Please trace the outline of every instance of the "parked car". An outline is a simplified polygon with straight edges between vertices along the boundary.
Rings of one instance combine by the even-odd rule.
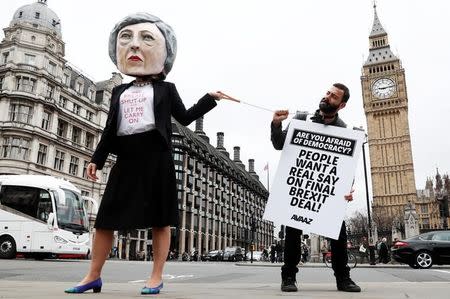
[[[219,261],[223,260],[223,252],[220,250],[211,250],[206,254],[202,255],[202,261]]]
[[[253,261],[263,261],[263,252],[261,251],[253,251]],[[251,251],[248,251],[246,255],[246,259],[247,261],[251,261]]]
[[[243,255],[243,251],[241,247],[226,247],[224,251],[223,258],[224,261],[242,261],[244,256]]]
[[[420,268],[425,269],[429,268],[434,264],[450,264],[450,231],[433,231],[416,236],[405,240],[397,241],[392,248],[392,258],[399,262],[407,264],[411,267],[416,269]]]

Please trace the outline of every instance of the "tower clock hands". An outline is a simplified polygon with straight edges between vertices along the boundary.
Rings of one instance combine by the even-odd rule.
[[[379,89],[386,89],[392,87],[394,87],[394,85],[389,85],[387,86],[379,87]]]

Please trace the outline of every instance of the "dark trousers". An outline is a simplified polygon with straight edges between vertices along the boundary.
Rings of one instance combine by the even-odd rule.
[[[297,266],[300,260],[301,254],[301,239],[302,231],[291,227],[286,226],[284,257],[284,264],[282,267],[282,278],[291,277],[295,277],[298,270]],[[338,282],[350,277],[350,269],[347,264],[348,263],[347,248],[347,236],[345,222],[343,222],[341,228],[338,240],[331,239],[332,265],[336,279]]]

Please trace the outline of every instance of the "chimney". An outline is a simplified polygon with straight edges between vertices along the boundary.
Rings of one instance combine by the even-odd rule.
[[[241,162],[240,157],[240,148],[239,146],[235,146],[234,149],[234,156],[233,161],[236,162]]]
[[[248,173],[254,178],[259,181],[259,177],[255,171],[254,168],[254,161],[255,163],[254,159],[250,159],[248,160],[249,164],[249,169]]]
[[[226,150],[224,146],[224,133],[222,132],[218,132],[217,135],[217,145],[216,149],[220,152],[224,154],[225,156],[229,157],[229,153]]]
[[[203,123],[204,117],[202,116],[196,120],[195,127],[195,133],[200,134],[206,134],[203,131]]]
[[[224,133],[222,132],[218,132],[217,135],[217,149],[224,149]]]
[[[203,116],[199,118],[196,121],[195,125],[195,129],[194,133],[196,133],[199,137],[203,139],[207,142],[209,143],[209,138],[205,133],[203,130],[203,126],[204,118]]]
[[[236,165],[245,170],[245,166],[240,159],[240,147],[238,146],[236,146],[233,148],[234,150],[233,163],[234,161]]]
[[[250,159],[248,160],[249,166],[249,171],[247,172],[252,173],[256,172],[254,170],[254,159]]]

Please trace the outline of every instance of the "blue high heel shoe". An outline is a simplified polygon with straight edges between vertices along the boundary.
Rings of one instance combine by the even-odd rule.
[[[142,288],[141,293],[142,295],[155,294],[159,294],[161,289],[163,288],[163,282],[161,282],[161,284],[156,287],[152,288],[151,288],[144,286],[144,288]]]
[[[92,289],[94,293],[98,293],[101,292],[102,285],[102,281],[101,278],[99,278],[95,280],[86,284],[69,288],[65,290],[65,293],[83,293],[88,290]]]

